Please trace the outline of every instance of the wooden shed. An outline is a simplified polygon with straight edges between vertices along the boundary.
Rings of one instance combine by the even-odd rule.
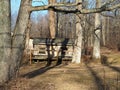
[[[33,41],[33,46],[32,55],[32,59],[45,59],[50,58],[54,59],[58,58],[69,59],[71,58],[73,53],[74,39],[64,38],[57,38],[53,39],[45,38],[31,38]]]

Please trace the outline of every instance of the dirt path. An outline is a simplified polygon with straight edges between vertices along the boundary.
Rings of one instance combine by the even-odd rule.
[[[10,83],[11,87],[12,85],[11,90],[117,90],[116,88],[119,86],[111,87],[110,83],[117,83],[119,81],[115,81],[113,82],[113,80],[116,80],[119,73],[119,71],[116,71],[112,68],[114,67],[110,68],[108,66],[98,65],[90,66],[92,65],[68,65],[64,66],[64,65],[53,67],[54,66],[47,67],[43,67],[39,68],[37,67],[41,64],[33,64],[32,66],[28,66],[21,68],[21,71],[20,78],[17,79]],[[116,67],[116,69],[120,70],[120,67]],[[114,88],[112,89],[103,89],[105,88]],[[118,83],[119,85],[120,87],[120,83]],[[120,81],[120,78],[119,79]]]
[[[107,57],[108,61],[106,62],[110,64],[104,65],[103,65],[96,63],[92,63],[87,65],[85,64],[80,64],[76,65],[68,63],[66,65],[66,62],[58,66],[55,66],[55,60],[51,66],[45,67],[46,63],[45,62],[41,62],[36,64],[28,65],[21,67],[20,72],[19,78],[18,78],[15,80],[14,80],[7,85],[8,88],[5,90],[120,90],[120,62],[120,56],[118,52],[113,52],[109,50],[105,50],[101,52]]]

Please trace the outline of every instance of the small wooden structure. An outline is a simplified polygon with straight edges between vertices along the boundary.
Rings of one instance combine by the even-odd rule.
[[[62,38],[48,39],[50,38],[32,38],[33,42],[33,49],[29,51],[31,51],[30,56],[30,65],[33,58],[34,59],[40,60],[41,58],[41,60],[46,59],[50,59],[48,58],[55,59],[61,58],[64,59],[70,59],[72,58],[73,50],[74,43],[74,39]]]

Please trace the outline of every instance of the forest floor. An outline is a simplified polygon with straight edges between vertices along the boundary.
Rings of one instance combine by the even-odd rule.
[[[104,48],[102,48],[101,51],[102,57],[102,61],[100,61],[104,64],[100,64],[100,62],[92,62],[88,64],[85,64],[85,63],[74,65],[76,64],[71,64],[70,61],[62,61],[64,62],[60,65],[56,66],[56,60],[55,62],[54,60],[50,66],[46,66],[46,61],[41,62],[32,64],[33,65],[25,65],[20,68],[19,77],[13,80],[3,87],[0,87],[0,90],[120,90],[120,52],[117,51]]]

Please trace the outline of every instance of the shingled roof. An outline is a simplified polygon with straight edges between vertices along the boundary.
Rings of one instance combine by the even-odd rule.
[[[74,43],[74,39],[64,38],[57,38],[53,39],[47,38],[32,38],[33,39],[33,43],[34,45],[41,44],[51,45],[49,44],[54,45],[73,45]]]

